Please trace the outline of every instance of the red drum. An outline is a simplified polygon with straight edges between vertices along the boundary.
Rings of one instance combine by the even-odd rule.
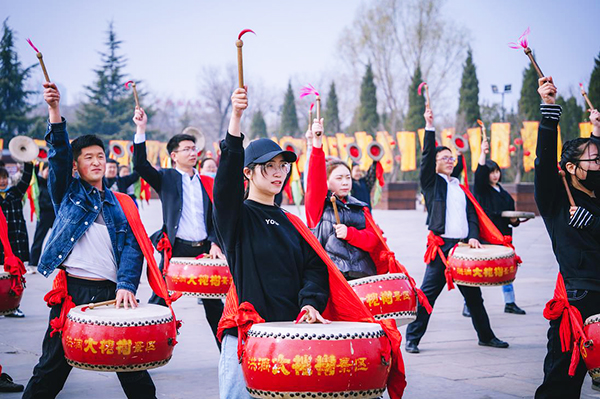
[[[416,319],[417,307],[417,299],[415,294],[406,275],[402,273],[393,273],[366,277],[347,282],[354,290],[361,300],[377,320],[386,319],[395,319],[398,326],[408,324]]]
[[[483,248],[475,249],[465,245],[458,245],[448,259],[448,267],[452,268],[454,282],[459,285],[474,286],[499,286],[511,283],[515,280],[517,269],[516,257],[513,249],[507,246],[493,245],[483,245]]]
[[[588,339],[588,342],[581,342],[581,355],[588,369],[588,371],[593,380],[600,378],[600,313],[586,318],[584,325],[584,331]]]
[[[389,343],[380,325],[372,323],[334,322],[330,324],[295,324],[291,322],[272,322],[253,325],[249,332],[242,363],[242,367],[249,394],[255,398],[324,398],[341,397],[364,398],[377,398],[383,394],[390,369],[390,352]]]
[[[62,335],[62,342],[67,362],[72,366],[88,370],[116,372],[145,370],[159,367],[168,363],[171,358],[175,342],[176,330],[172,313],[168,307],[141,303],[137,309],[116,309],[112,306],[101,306],[91,310],[86,306],[77,306],[69,311]]]
[[[12,276],[8,273],[0,270],[0,315],[4,315],[13,313],[19,307],[22,295],[17,296],[13,295],[10,291],[12,284]]]
[[[225,298],[230,286],[232,282],[232,278],[226,261],[218,259],[213,259],[205,258],[197,259],[190,257],[171,258],[167,271],[166,278],[167,287],[171,291],[180,292],[184,295],[193,296],[203,298]]]

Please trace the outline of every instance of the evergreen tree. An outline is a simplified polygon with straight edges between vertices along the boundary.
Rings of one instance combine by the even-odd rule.
[[[296,108],[295,102],[295,98],[290,81],[285,96],[282,110],[280,135],[298,136],[300,133]]]
[[[253,138],[267,138],[268,136],[267,132],[267,128],[262,111],[260,109],[254,113],[251,124],[250,129],[251,134]]]
[[[8,25],[8,18],[3,22],[3,29],[2,38],[0,42],[0,138],[8,141],[16,135],[27,133],[31,122],[27,115],[31,108],[27,100],[28,96],[33,92],[25,90],[24,83],[31,71],[31,69],[35,64],[26,68],[22,67],[17,54],[14,48],[14,32]]]
[[[479,95],[478,81],[476,73],[476,68],[473,62],[472,51],[470,48],[467,53],[467,58],[463,67],[463,71],[461,85],[459,92],[460,96],[459,103],[458,114],[463,116],[467,127],[477,126],[477,119],[481,119],[478,94]]]
[[[425,95],[419,95],[417,91],[419,86],[422,82],[422,75],[419,65],[415,71],[409,89],[408,97],[409,101],[409,106],[404,125],[404,129],[408,131],[416,131],[421,128],[424,128],[425,123],[423,117],[425,110]]]
[[[362,79],[360,97],[360,104],[358,118],[358,128],[360,131],[364,131],[371,134],[375,134],[378,128],[379,122],[379,116],[377,112],[377,102],[376,89],[371,64],[369,63],[366,68],[366,72]]]
[[[600,107],[600,53],[596,59],[595,58],[595,63],[594,68],[591,75],[589,83],[588,94],[590,101],[596,108]],[[587,110],[587,103],[586,108]]]
[[[541,101],[537,91],[538,87],[538,77],[534,68],[531,64],[523,71],[523,82],[520,97],[518,104],[520,116],[526,121],[535,121],[539,119],[540,115],[539,107]]]
[[[336,133],[341,132],[341,126],[339,118],[338,101],[335,86],[335,82],[332,81],[327,99],[324,120],[325,125],[324,128],[326,133]]]
[[[117,38],[111,21],[108,32],[107,51],[101,54],[102,58],[102,64],[99,69],[95,70],[96,80],[93,86],[86,86],[88,100],[78,112],[78,122],[76,126],[77,132],[81,134],[96,134],[101,136],[105,139],[122,139],[129,138],[135,127],[132,120],[135,105],[131,91],[126,91],[124,86],[125,76],[122,71],[125,66],[125,58],[117,53],[122,42]]]
[[[559,95],[556,100],[557,104],[561,105],[562,109],[562,114],[560,119],[561,137],[564,142],[579,137],[579,123],[582,122],[585,115],[584,111],[578,103],[576,98],[572,95],[570,98],[566,99]]]

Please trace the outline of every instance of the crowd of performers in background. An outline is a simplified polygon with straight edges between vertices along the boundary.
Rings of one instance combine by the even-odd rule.
[[[130,220],[118,192],[136,200],[132,186],[142,177],[157,193],[162,203],[163,225],[150,239],[163,256],[161,267],[167,266],[171,257],[206,257],[227,260],[234,283],[225,304],[219,299],[203,299],[206,317],[220,352],[219,382],[221,398],[249,398],[238,355],[246,340],[249,326],[240,324],[239,315],[242,311],[249,322],[294,321],[329,324],[332,320],[375,322],[372,315],[351,291],[348,281],[395,271],[406,273],[419,299],[416,320],[407,326],[405,352],[417,354],[436,301],[446,285],[453,288],[446,263],[452,249],[462,242],[472,248],[501,243],[490,239],[494,228],[508,238],[521,220],[501,216],[502,212],[515,210],[515,202],[499,183],[503,174],[496,163],[486,158],[490,147],[484,136],[474,184],[474,195],[457,179],[464,168],[461,155],[456,160],[450,148],[436,144],[433,111],[427,106],[420,180],[427,212],[426,270],[420,289],[387,246],[384,235],[371,214],[371,192],[376,182],[376,161],[364,175],[357,164],[326,156],[323,150],[323,119],[315,119],[307,132],[307,162],[304,178],[306,224],[281,208],[281,194],[298,156],[266,138],[253,141],[244,149],[241,118],[249,103],[246,88],[236,89],[232,96],[232,114],[227,135],[221,143],[219,159],[199,159],[195,136],[179,133],[166,144],[173,168],[157,169],[147,161],[146,149],[146,113],[138,106],[134,111],[133,171],[108,158],[102,140],[91,134],[69,141],[66,122],[60,113],[60,95],[54,83],[44,83],[44,97],[49,107],[49,125],[45,138],[51,150],[48,162],[37,166],[26,162],[19,180],[11,186],[7,170],[0,166],[0,204],[7,222],[9,242],[15,255],[47,277],[60,270],[48,297],[51,321],[43,339],[42,354],[25,391],[24,398],[53,398],[61,391],[72,367],[65,360],[58,324],[71,306],[116,298],[116,306],[135,307],[144,256],[132,229],[122,228]],[[543,382],[535,397],[578,397],[587,367],[563,348],[579,349],[564,333],[565,314],[579,313],[582,320],[600,312],[600,278],[596,270],[600,257],[600,205],[594,191],[600,189],[600,113],[591,109],[592,137],[568,141],[564,145],[559,167],[567,173],[566,187],[557,173],[557,127],[562,109],[554,103],[556,89],[551,78],[542,78],[539,91],[542,101],[535,173],[536,202],[548,231],[560,269],[555,296],[543,313],[550,321]],[[506,348],[510,345],[494,335],[479,287],[457,285],[465,301],[463,314],[471,318],[480,346]],[[393,398],[401,397],[406,384],[397,326],[382,323],[392,348],[393,365],[387,387]],[[128,398],[155,398],[156,389],[148,371],[116,373]],[[22,202],[33,174],[37,173],[39,218],[30,252]],[[503,287],[506,313],[525,314],[516,304],[514,290],[511,283]],[[24,388],[2,373],[0,391],[18,391]],[[148,302],[166,306],[165,298],[154,293]],[[25,317],[19,308],[7,317]],[[42,246],[48,231],[52,230],[44,251]]]

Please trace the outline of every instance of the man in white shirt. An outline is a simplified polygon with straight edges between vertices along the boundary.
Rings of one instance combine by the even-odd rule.
[[[212,220],[212,205],[208,191],[213,187],[205,187],[195,167],[198,160],[198,150],[193,136],[182,134],[175,135],[168,142],[167,149],[176,168],[157,170],[147,161],[145,141],[147,117],[142,108],[136,108],[134,119],[137,128],[134,140],[134,169],[159,195],[162,201],[163,227],[159,233],[161,239],[165,233],[172,248],[172,257],[195,257],[206,252],[221,259],[225,258],[218,244]],[[223,311],[223,302],[219,299],[204,299],[203,303],[207,319],[220,349],[220,344],[216,338],[217,327]],[[161,298],[154,295],[150,298],[150,303],[164,304]]]

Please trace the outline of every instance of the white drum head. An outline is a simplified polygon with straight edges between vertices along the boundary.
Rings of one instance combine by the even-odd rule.
[[[170,264],[196,265],[214,266],[218,266],[227,267],[228,265],[225,260],[217,259],[203,258],[197,259],[193,257],[175,257],[170,260]]]
[[[173,321],[171,310],[167,307],[151,304],[140,304],[136,309],[123,309],[125,308],[116,309],[114,305],[102,306],[92,309],[88,308],[89,304],[77,306],[69,311],[68,318],[76,322],[118,326],[131,326],[149,324],[158,324]]]
[[[452,254],[452,257],[459,259],[488,260],[506,258],[514,256],[514,250],[511,248],[506,246],[485,244],[480,248],[471,248],[467,245],[458,245]]]
[[[0,271],[0,280],[2,279],[6,279],[10,278],[11,275],[9,273],[2,271]],[[2,269],[4,268],[0,266]]]
[[[249,332],[249,336],[256,337],[268,337],[286,339],[314,339],[335,340],[365,338],[376,338],[385,335],[380,325],[376,323],[344,322],[332,322],[329,324],[322,324],[318,323],[310,324],[305,323],[297,324],[293,322],[271,322],[265,323],[254,324]]]
[[[349,286],[357,286],[376,282],[390,280],[408,280],[407,276],[402,273],[388,273],[386,274],[376,275],[348,281]]]

